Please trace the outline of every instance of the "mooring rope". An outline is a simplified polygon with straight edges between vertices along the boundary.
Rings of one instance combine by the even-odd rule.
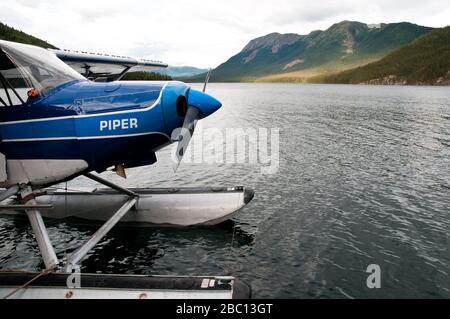
[[[230,244],[228,251],[228,258],[231,260],[233,257],[233,251],[234,241],[236,230],[236,224],[238,224],[234,221],[233,220],[232,236]],[[225,271],[227,275],[231,275],[233,272],[232,266],[230,265],[222,265],[224,266],[218,265],[221,268]]]
[[[58,266],[54,266],[54,267],[47,269],[37,275],[27,282],[21,286],[17,288],[7,295],[1,298],[3,299],[7,299],[16,293],[20,290],[25,288],[35,281],[41,277],[45,276],[53,272],[57,267]]]
[[[64,217],[67,217],[67,200],[68,184],[66,180],[65,185],[65,202],[64,213]]]

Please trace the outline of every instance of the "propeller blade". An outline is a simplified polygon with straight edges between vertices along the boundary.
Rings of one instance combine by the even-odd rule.
[[[208,72],[206,76],[203,88],[203,91],[201,92],[206,92],[206,87],[209,81],[212,70],[212,69],[211,67],[208,71]]]
[[[187,111],[182,128],[179,136],[177,148],[176,153],[176,162],[174,166],[174,173],[177,170],[183,157],[185,154],[190,141],[194,133],[196,123],[199,118],[199,110],[195,107],[188,107]]]
[[[178,143],[176,153],[176,161],[174,167],[174,172],[176,172],[185,154],[195,129],[196,124],[199,119],[207,116],[214,112],[221,107],[221,103],[205,93],[211,74],[212,70],[210,68],[206,76],[202,92],[191,90],[189,95],[188,106],[183,125],[178,139]]]

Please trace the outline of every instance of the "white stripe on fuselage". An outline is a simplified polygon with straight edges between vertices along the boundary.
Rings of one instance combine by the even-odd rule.
[[[168,139],[170,140],[170,138],[167,134],[160,132],[145,132],[147,133],[126,134],[120,135],[98,136],[75,137],[65,137],[43,138],[39,138],[17,139],[6,139],[1,141],[4,142],[27,142],[48,141],[72,140],[83,140],[102,139],[123,138],[150,135],[162,135]]]

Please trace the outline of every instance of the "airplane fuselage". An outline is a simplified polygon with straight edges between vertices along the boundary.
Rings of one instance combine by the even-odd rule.
[[[170,143],[172,131],[182,125],[185,113],[179,99],[187,100],[190,88],[184,83],[175,81],[157,82],[140,82],[142,81],[101,83],[89,81],[74,81],[55,88],[41,97],[32,98],[22,105],[0,108],[0,151],[7,159],[7,173],[10,178],[0,186],[5,187],[19,183],[29,183],[33,185],[48,185],[62,180],[69,179],[89,171],[102,171],[114,165],[121,164],[127,167],[132,167],[153,164],[156,160],[155,151]]]

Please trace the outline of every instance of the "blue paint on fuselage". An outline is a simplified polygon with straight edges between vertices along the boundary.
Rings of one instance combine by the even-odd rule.
[[[26,101],[25,105],[0,108],[0,133],[1,137],[0,150],[8,159],[84,159],[89,165],[88,170],[102,170],[112,165],[134,160],[142,160],[153,151],[169,143],[172,131],[182,125],[184,118],[177,113],[176,102],[178,97],[183,96],[187,99],[190,90],[186,84],[174,81],[164,82],[123,82],[99,83],[88,81],[80,81],[65,84],[48,92],[44,96]]]

